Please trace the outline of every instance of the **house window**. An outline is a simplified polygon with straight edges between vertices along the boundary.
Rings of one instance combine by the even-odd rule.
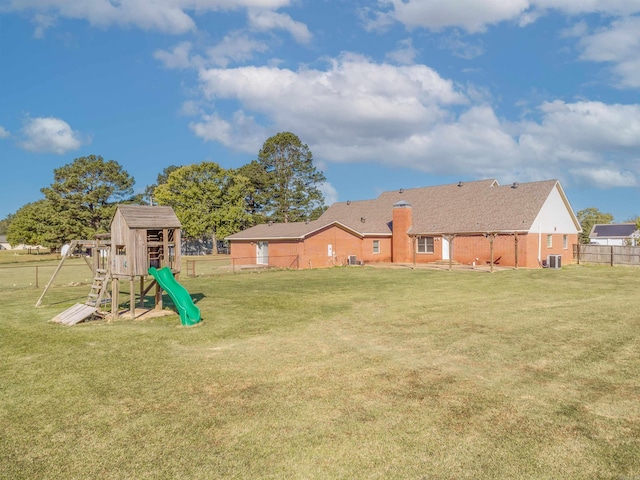
[[[434,237],[419,237],[417,240],[417,253],[427,253],[434,254]]]
[[[551,248],[552,246],[552,237],[554,237],[550,234],[548,235],[547,236],[547,248]]]
[[[373,240],[373,253],[375,254],[379,254],[380,252],[380,241],[378,240]]]
[[[568,235],[563,235],[563,249],[568,249]]]

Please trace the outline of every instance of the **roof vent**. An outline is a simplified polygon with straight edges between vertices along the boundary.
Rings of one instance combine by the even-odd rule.
[[[512,186],[510,187],[513,188],[518,188],[519,184],[517,182],[513,182]]]
[[[366,218],[365,217],[361,217],[360,221],[363,223],[367,222],[366,221]]]
[[[461,181],[459,181],[457,185],[458,187],[462,187],[463,186],[463,182]]]
[[[310,222],[309,218],[308,220],[307,218],[305,221],[305,225],[306,223],[308,225]]]
[[[268,224],[268,226],[272,226],[273,222],[271,221],[269,221]]]
[[[404,189],[402,188],[401,189],[400,187],[399,192],[401,195],[404,191]]]
[[[346,202],[347,205],[350,205],[351,203],[350,199],[349,201],[348,199]]]

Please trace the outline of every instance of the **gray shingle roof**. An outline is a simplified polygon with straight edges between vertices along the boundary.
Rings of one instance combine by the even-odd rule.
[[[228,239],[260,240],[263,239],[301,239],[326,225],[318,220],[307,222],[298,222],[261,224],[229,236]]]
[[[118,205],[117,209],[125,220],[129,228],[180,228],[181,224],[174,211],[170,206],[151,206],[129,205]]]
[[[414,235],[427,234],[503,232],[524,232],[529,230],[551,192],[558,184],[557,180],[542,181],[500,186],[495,179],[485,180],[385,192],[374,200],[339,202],[330,206],[319,219],[308,223],[299,223],[260,225],[228,237],[235,239],[303,238],[310,233],[336,223],[362,235],[392,235],[393,205],[401,201],[411,205],[413,225],[409,232]]]
[[[637,230],[636,223],[624,223],[622,224],[596,224],[594,225],[590,234],[590,238],[628,238]]]

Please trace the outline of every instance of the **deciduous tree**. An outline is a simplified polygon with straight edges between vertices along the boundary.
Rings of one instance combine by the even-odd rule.
[[[8,231],[8,228],[14,216],[14,214],[8,214],[4,219],[0,220],[0,235],[6,235]]]
[[[182,224],[185,237],[196,239],[211,237],[215,247],[217,240],[239,231],[249,225],[250,219],[245,206],[245,193],[248,187],[248,179],[233,170],[225,170],[212,161],[182,167],[170,173],[165,183],[159,184],[155,190],[155,199],[159,204],[172,206]]]
[[[589,243],[589,236],[594,224],[608,224],[612,223],[614,218],[612,214],[600,212],[596,207],[592,207],[577,211],[577,216],[582,228],[582,232],[580,235],[580,243]]]
[[[155,190],[158,185],[166,183],[168,180],[169,175],[180,167],[175,165],[171,165],[164,168],[162,172],[157,175],[157,178],[155,183],[151,185],[147,185],[144,192],[143,196],[146,203],[152,206],[154,202],[154,198]]]
[[[21,244],[30,245],[41,245],[47,247],[52,247],[57,248],[64,244],[64,232],[58,217],[52,207],[51,203],[46,198],[38,201],[27,204],[20,208],[13,217],[7,232],[7,239],[11,245],[17,245]]]

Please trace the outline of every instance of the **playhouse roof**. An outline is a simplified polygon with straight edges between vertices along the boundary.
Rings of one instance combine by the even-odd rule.
[[[530,229],[553,190],[557,189],[567,208],[573,214],[559,182],[555,180],[511,184],[502,186],[494,179],[483,180],[384,192],[378,198],[370,200],[339,202],[330,206],[318,220],[306,223],[275,223],[271,225],[259,225],[230,236],[230,240],[302,238],[317,230],[335,224],[364,236],[383,236],[392,234],[393,207],[397,204],[412,206],[412,226],[409,231],[409,235],[458,234],[477,234],[489,232],[526,232]],[[580,224],[574,219],[577,229]]]
[[[170,206],[152,206],[130,205],[118,205],[114,216],[120,214],[128,227],[133,229],[140,228],[152,229],[171,228],[180,228],[181,224],[174,211]]]

